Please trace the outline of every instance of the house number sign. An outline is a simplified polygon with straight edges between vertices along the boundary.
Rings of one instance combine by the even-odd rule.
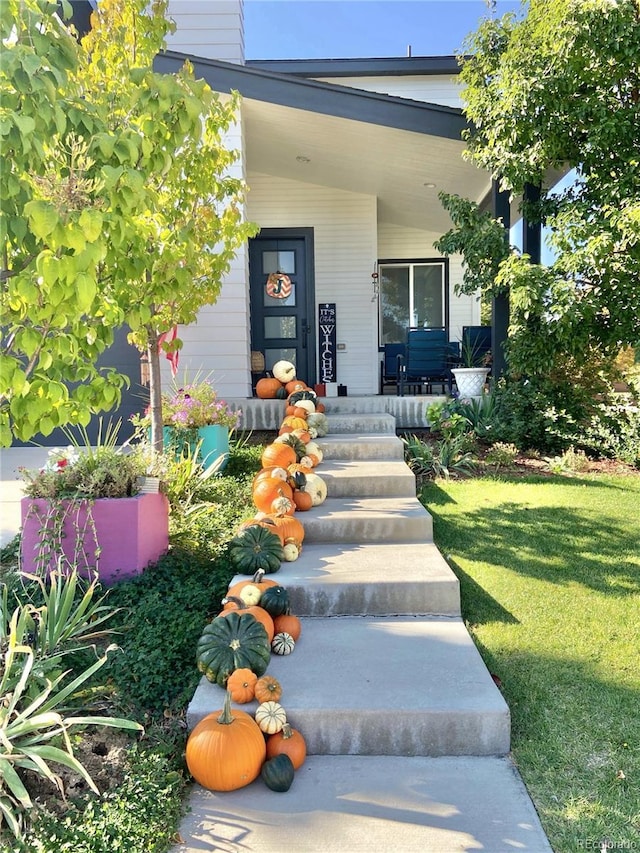
[[[337,381],[336,360],[336,303],[321,303],[318,308],[319,328],[319,355],[320,371],[319,382],[324,383]]]

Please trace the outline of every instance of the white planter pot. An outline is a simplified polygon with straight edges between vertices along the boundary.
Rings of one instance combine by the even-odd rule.
[[[457,368],[452,371],[454,375],[460,398],[478,398],[482,397],[483,391],[487,376],[489,372],[489,368]]]

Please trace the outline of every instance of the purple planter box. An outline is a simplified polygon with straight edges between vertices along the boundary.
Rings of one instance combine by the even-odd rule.
[[[105,585],[140,574],[151,563],[155,562],[168,548],[168,502],[165,495],[159,494],[141,494],[132,498],[99,499],[92,503],[84,501],[77,504],[63,502],[67,512],[62,525],[62,535],[52,533],[54,523],[49,502],[45,499],[23,498],[21,502],[22,524],[21,557],[22,571],[30,573],[44,569],[49,571],[57,567],[59,557],[64,556],[71,565],[77,565],[79,573],[86,576],[95,571],[97,563],[100,580]],[[45,554],[42,550],[42,541],[51,543],[50,553]]]

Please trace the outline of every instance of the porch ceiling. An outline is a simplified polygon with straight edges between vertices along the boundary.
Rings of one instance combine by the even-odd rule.
[[[450,227],[450,220],[436,196],[440,190],[465,196],[480,202],[490,188],[490,176],[461,159],[465,143],[450,139],[245,98],[243,102],[243,114],[247,170],[329,187],[376,196],[378,200],[378,221],[442,233]],[[308,162],[299,162],[298,157],[308,158]],[[426,187],[425,183],[434,183],[435,187]]]

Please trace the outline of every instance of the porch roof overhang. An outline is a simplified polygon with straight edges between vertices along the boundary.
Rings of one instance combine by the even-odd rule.
[[[243,97],[242,109],[247,171],[376,196],[379,222],[441,233],[450,228],[450,220],[437,198],[438,190],[460,194],[480,202],[490,188],[490,176],[463,160],[464,145],[461,135],[467,121],[458,109],[307,79],[258,68],[167,51],[156,58],[156,70],[175,73],[188,58],[197,77],[206,79],[213,90],[227,94],[236,89]]]

